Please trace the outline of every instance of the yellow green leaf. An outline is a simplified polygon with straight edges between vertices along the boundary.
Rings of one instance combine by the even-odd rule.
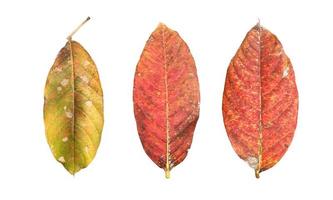
[[[44,114],[44,118],[47,141],[56,160],[62,164],[72,175],[80,170],[88,166],[93,159],[99,146],[103,127],[103,94],[96,65],[86,50],[77,42],[73,41],[69,37],[69,40],[59,53],[49,73],[45,87]]]

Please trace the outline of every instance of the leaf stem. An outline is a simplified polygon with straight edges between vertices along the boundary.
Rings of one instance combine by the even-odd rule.
[[[260,177],[260,173],[259,169],[255,169],[255,176],[258,180]]]
[[[83,26],[86,22],[90,20],[90,19],[89,15],[77,28],[73,30],[71,34],[67,37],[67,40],[71,41],[72,40],[72,36]]]
[[[170,177],[170,170],[171,169],[167,168],[165,170],[165,176],[168,180]]]

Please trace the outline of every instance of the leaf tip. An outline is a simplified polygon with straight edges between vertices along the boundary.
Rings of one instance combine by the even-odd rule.
[[[162,22],[159,22],[158,26],[157,26],[156,30],[171,31],[173,30],[171,29],[170,29],[167,25]]]
[[[164,28],[167,27],[163,22],[159,22],[158,26],[156,27],[160,28]]]
[[[258,20],[256,24],[253,28],[256,30],[262,30],[264,28],[261,24],[260,18],[258,16]]]
[[[257,21],[257,26],[261,27],[259,26],[261,26],[260,22],[260,18],[258,16]]]
[[[68,169],[65,167],[68,172],[74,177],[75,177],[75,175],[76,171],[72,169]]]

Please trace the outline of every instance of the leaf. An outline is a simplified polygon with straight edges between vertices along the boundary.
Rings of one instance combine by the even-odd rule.
[[[191,145],[194,131],[199,115],[199,99],[200,99],[198,79],[194,60],[187,45],[177,33],[161,23],[152,34],[147,42],[137,66],[134,81],[134,92],[133,96],[134,102],[134,109],[138,132],[144,149],[147,154],[154,163],[165,170],[166,176],[169,179],[169,171],[184,160]]]
[[[86,50],[77,42],[73,41],[69,38],[69,40],[59,53],[49,73],[45,88],[44,117],[47,141],[55,158],[73,175],[81,169],[87,167],[94,157],[100,142],[103,125],[103,94],[97,69],[94,62]]]
[[[259,23],[249,31],[236,54],[231,61],[227,73],[223,98],[223,105],[222,107],[225,127],[229,138],[234,149],[241,159],[247,161],[250,166],[255,169],[256,177],[259,178],[259,173],[272,167],[278,162],[287,150],[292,140],[297,123],[298,103],[298,95],[293,68],[290,60],[285,53],[281,44],[277,37],[263,27]]]

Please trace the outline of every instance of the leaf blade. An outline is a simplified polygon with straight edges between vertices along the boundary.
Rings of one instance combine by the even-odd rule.
[[[46,133],[46,138],[54,156],[72,175],[79,171],[79,170],[88,166],[95,156],[97,149],[99,145],[103,126],[103,94],[96,66],[94,62],[88,53],[79,43],[70,40],[66,43],[65,47],[61,49],[49,73],[45,87],[44,118]]]
[[[167,178],[171,169],[183,161],[191,144],[194,130],[199,114],[199,102],[200,98],[199,89],[199,85],[194,60],[187,45],[178,34],[161,23],[152,34],[148,40],[138,63],[134,80],[134,89],[133,93],[134,109],[138,132],[144,149],[147,154],[156,165],[165,170]]]
[[[276,36],[258,24],[249,31],[233,59],[231,61],[228,69],[223,97],[223,104],[222,109],[225,127],[230,141],[237,154],[244,160],[248,162],[251,167],[255,168],[256,176],[259,177],[259,173],[272,167],[281,159],[290,144],[293,137],[297,122],[298,102],[298,95],[293,68],[289,58],[285,53],[281,44]],[[278,113],[286,114],[283,121]]]

